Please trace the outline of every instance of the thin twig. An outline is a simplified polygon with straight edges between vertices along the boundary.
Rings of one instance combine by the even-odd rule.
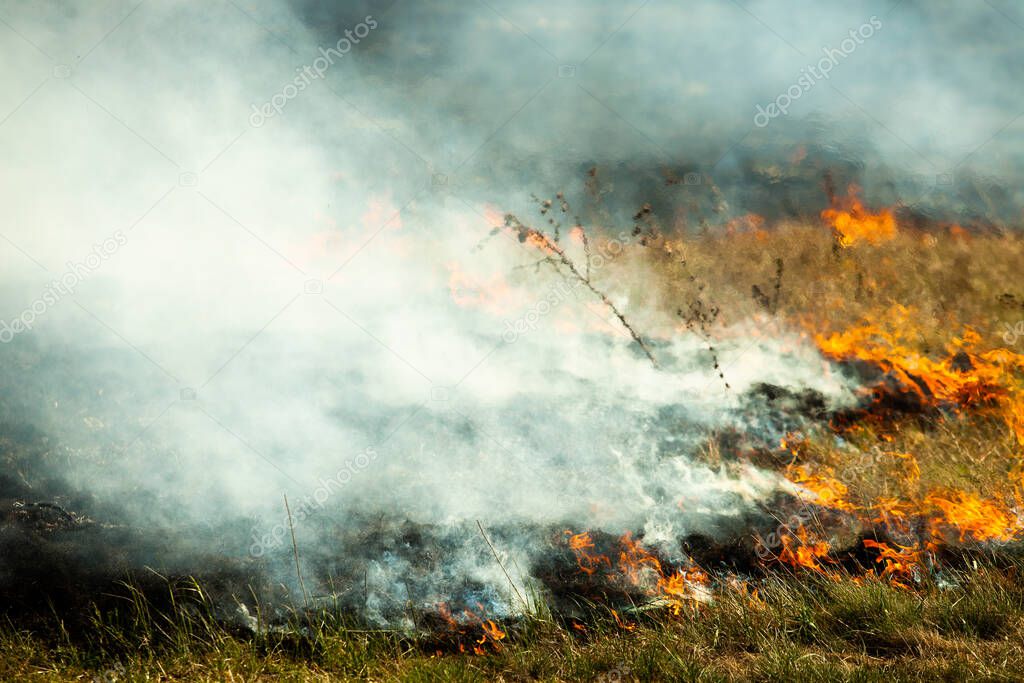
[[[586,271],[586,277],[588,281],[591,276],[591,256],[589,240],[586,232],[582,225],[578,225],[584,250]]]
[[[634,341],[647,357],[656,369],[658,364],[650,349],[644,340],[605,293],[594,286],[588,277],[581,273],[573,261],[567,256],[562,248],[545,235],[535,229],[525,225],[515,215],[507,214],[505,220],[507,226],[516,230],[521,242],[531,240],[540,248],[548,252],[545,260],[558,270],[561,265],[567,268],[572,275],[596,296],[615,316],[629,333]]]
[[[529,609],[529,604],[523,597],[498,556],[494,547],[487,535],[483,527],[481,522],[477,520],[478,527],[482,536],[489,547],[496,562],[503,572],[517,596],[526,608]]]
[[[297,575],[299,583],[304,599],[304,603],[307,610],[309,609],[309,601],[308,596],[301,573],[299,556],[292,517],[286,493],[284,499],[289,525],[293,547],[293,551]]]

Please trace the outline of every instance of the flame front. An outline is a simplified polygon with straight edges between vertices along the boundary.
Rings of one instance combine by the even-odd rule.
[[[859,197],[860,189],[851,184],[846,197],[833,199],[833,206],[821,212],[821,217],[833,228],[840,246],[847,247],[863,242],[874,245],[890,241],[895,237],[897,230],[897,222],[891,209],[886,208],[874,213],[865,208]]]

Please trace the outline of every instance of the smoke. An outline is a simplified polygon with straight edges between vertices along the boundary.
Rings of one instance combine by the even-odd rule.
[[[718,185],[734,214],[752,210],[771,218],[812,215],[827,202],[821,187],[822,172],[829,168],[841,185],[858,181],[875,203],[903,202],[933,218],[1020,223],[1021,196],[1012,191],[1021,169],[1021,99],[1011,85],[1024,57],[1018,40],[1024,17],[1012,2],[964,3],[870,0],[844,4],[760,2],[694,2],[683,8],[658,2],[616,5],[570,2],[551,7],[537,3],[394,5],[381,13],[388,26],[356,72],[336,73],[334,83],[365,109],[385,108],[385,126],[429,165],[457,175],[461,192],[508,204],[536,184],[562,188],[595,163],[612,178],[625,211],[642,202],[660,203],[667,219],[678,206],[708,192],[662,188],[666,172],[697,171]],[[754,123],[758,107],[775,101],[832,52],[847,52],[788,108],[789,113],[760,128]],[[298,3],[300,14],[322,41],[331,40],[346,15],[312,0]],[[794,153],[801,148],[802,162],[793,163]]]
[[[214,555],[298,593],[289,532],[294,525],[304,575],[315,596],[332,595],[373,622],[404,620],[405,605],[480,600],[495,614],[510,609],[508,580],[476,526],[487,528],[521,592],[562,528],[637,531],[668,557],[681,558],[683,536],[724,534],[786,483],[766,471],[714,469],[693,459],[712,433],[735,429],[770,443],[787,429],[752,398],[764,383],[815,394],[832,409],[852,403],[852,389],[802,340],[746,322],[725,331],[715,350],[730,386],[726,389],[703,340],[685,335],[657,343],[655,370],[608,310],[587,291],[564,292],[564,280],[515,239],[493,235],[495,208],[523,212],[531,192],[579,191],[588,166],[607,168],[610,213],[625,214],[650,197],[669,219],[683,205],[711,206],[706,179],[714,178],[728,205],[713,220],[749,210],[780,216],[817,212],[822,168],[890,195],[914,173],[944,172],[968,149],[976,173],[1004,174],[1019,166],[1018,127],[1005,128],[996,154],[974,137],[1012,112],[1012,95],[975,75],[1012,73],[1020,41],[988,41],[978,50],[968,34],[1014,30],[990,10],[911,2],[825,7],[764,2],[626,6],[363,3],[276,3],[8,4],[0,13],[3,57],[2,201],[0,305],[11,338],[1,345],[5,457],[22,470],[3,479],[0,502],[53,500],[150,541],[114,552],[95,540],[96,565],[201,571]],[[754,126],[755,107],[785,91],[806,64],[875,15],[883,28],[764,131]],[[809,158],[781,190],[771,168],[803,143]],[[664,189],[664,169],[699,178],[688,197]],[[529,333],[507,338],[508,323],[532,315]],[[540,303],[554,291],[558,310],[542,316]],[[934,201],[937,210],[971,212],[972,207]],[[73,291],[48,296],[72,272]],[[617,292],[615,305],[630,311],[629,297]],[[923,91],[943,106],[925,110]],[[885,177],[862,178],[868,164]]]

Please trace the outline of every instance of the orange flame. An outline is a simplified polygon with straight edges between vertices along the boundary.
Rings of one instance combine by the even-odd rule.
[[[831,476],[831,473],[812,474],[805,466],[791,466],[787,471],[787,478],[794,483],[799,485],[815,494],[816,502],[822,506],[838,510],[851,511],[855,509],[854,505],[846,500],[848,492],[847,486],[837,479]]]
[[[1014,540],[1020,530],[1019,520],[1007,509],[996,501],[983,499],[973,494],[962,491],[950,491],[948,492],[932,492],[925,499],[925,504],[936,508],[939,512],[933,520],[933,535],[940,536],[942,527],[948,527],[958,532],[960,542],[971,540],[982,542],[990,541],[1007,542]]]
[[[875,541],[871,539],[865,539],[862,544],[867,548],[877,550],[879,554],[875,561],[884,565],[880,577],[890,579],[893,583],[905,588],[910,588],[905,581],[915,581],[918,577],[918,572],[922,559],[922,551],[916,548],[898,545],[894,548],[888,544]]]
[[[812,540],[805,527],[801,526],[793,533],[787,533],[780,538],[782,549],[777,557],[779,561],[797,568],[805,569],[828,576],[833,576],[823,565],[824,562],[831,562],[829,557],[830,547],[829,543],[823,540]]]
[[[880,317],[879,324],[869,322],[831,335],[815,334],[815,341],[824,355],[839,360],[855,358],[875,364],[901,383],[905,389],[916,394],[926,403],[934,404],[945,403],[954,406],[965,406],[998,399],[1008,394],[1009,369],[1024,369],[1024,356],[1002,349],[980,354],[974,351],[981,338],[972,328],[965,328],[962,337],[954,340],[947,350],[950,355],[937,361],[912,349],[909,340],[913,333],[912,309],[895,304]]]
[[[574,534],[567,530],[565,533],[569,536],[568,543],[569,547],[575,554],[580,570],[589,575],[593,575],[601,564],[611,567],[611,562],[606,556],[594,553],[595,545],[589,533],[585,532]]]
[[[658,558],[646,549],[627,532],[618,541],[621,547],[616,567],[618,577],[630,585],[644,589],[648,594],[660,598],[673,613],[679,614],[685,604],[706,599],[702,589],[709,581],[708,574],[692,563],[667,574]],[[600,565],[604,565],[611,570],[612,564],[608,557],[593,553],[594,544],[589,533],[572,534],[567,530],[569,546],[576,556],[580,571],[592,576]]]
[[[479,638],[473,637],[471,644],[473,654],[482,655],[486,653],[485,647],[489,645],[496,651],[502,651],[500,641],[506,638],[506,634],[497,624],[494,620],[484,618],[484,609],[482,605],[477,603],[479,614],[467,608],[461,612],[462,622],[454,616],[447,604],[441,603],[437,608],[439,614],[445,621],[452,636],[456,639],[460,653],[466,653],[466,644],[462,639],[467,636],[467,628],[479,628],[481,633]]]
[[[860,189],[854,185],[850,185],[846,198],[834,198],[832,207],[821,212],[821,216],[833,229],[841,246],[849,247],[859,242],[865,242],[875,245],[892,240],[896,236],[897,226],[895,217],[891,209],[885,208],[874,214],[865,208],[859,198]]]

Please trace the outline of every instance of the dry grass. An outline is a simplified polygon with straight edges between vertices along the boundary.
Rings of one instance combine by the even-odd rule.
[[[1024,239],[1016,235],[965,236],[904,231],[887,243],[836,249],[831,233],[824,226],[787,226],[771,231],[747,231],[728,236],[707,235],[684,239],[652,239],[645,247],[631,246],[616,265],[600,273],[600,284],[612,290],[625,281],[634,285],[626,288],[635,311],[662,311],[670,314],[661,324],[676,324],[670,313],[698,297],[721,309],[721,324],[742,322],[754,316],[821,329],[844,329],[897,303],[915,311],[913,322],[923,349],[942,350],[953,330],[970,323],[991,345],[1001,345],[1006,324],[1013,325],[1024,319],[1024,287],[1019,275],[1024,270]],[[777,310],[772,305],[779,259],[783,263]],[[769,300],[767,307],[751,292],[756,285]],[[630,273],[646,273],[640,281]]]
[[[967,235],[963,233],[902,231],[889,243],[838,248],[827,227],[789,225],[773,231],[752,230],[726,236],[706,235],[683,239],[651,238],[646,246],[632,245],[612,266],[601,272],[600,286],[628,294],[631,314],[645,317],[645,326],[655,337],[677,335],[693,305],[720,311],[714,323],[720,331],[739,324],[745,333],[772,335],[789,332],[810,336],[838,331],[887,317],[897,306],[903,311],[901,322],[910,349],[937,359],[945,356],[948,345],[968,327],[980,334],[979,352],[1002,347],[1024,354],[1024,337],[1006,337],[1008,330],[1024,328],[1024,238],[1016,234]],[[1003,422],[976,416],[958,420],[904,421],[892,425],[883,443],[871,429],[845,432],[846,447],[838,448],[833,438],[807,442],[804,461],[843,470],[854,501],[881,496],[918,496],[935,487],[956,487],[982,494],[1005,488],[1009,477],[1020,475],[1021,446]],[[907,476],[911,463],[885,453],[913,453],[920,476]]]
[[[0,631],[0,680],[351,680],[856,680],[1023,680],[1024,670],[1024,561],[1011,545],[965,566],[932,575],[911,590],[876,580],[837,580],[784,570],[741,589],[724,589],[711,603],[692,606],[676,616],[657,611],[637,615],[633,630],[625,630],[599,608],[583,633],[540,613],[510,626],[503,648],[478,656],[436,651],[440,645],[430,637],[359,631],[328,620],[299,631],[257,635],[237,635],[202,614],[157,615],[139,601],[119,613],[98,613],[87,631],[68,635],[59,625],[29,633],[10,623]],[[963,236],[904,232],[883,245],[836,249],[828,232],[820,227],[783,226],[773,233],[754,231],[722,237],[706,236],[668,243],[658,237],[633,247],[600,274],[598,284],[609,291],[629,294],[630,310],[654,336],[671,334],[682,322],[674,312],[697,301],[721,311],[715,326],[756,319],[765,330],[836,330],[873,318],[897,303],[909,307],[916,350],[937,354],[967,324],[979,331],[984,349],[1004,346],[1003,332],[1024,318],[1024,239],[1013,236]],[[1015,471],[1022,450],[1004,424],[984,417],[895,423],[884,442],[870,430],[851,432],[842,446],[831,439],[808,439],[800,458],[820,466],[843,470],[852,500],[866,502],[880,496],[919,497],[933,487],[955,486],[987,495],[1000,489]],[[907,473],[908,462],[889,452],[913,452],[920,473]],[[646,277],[633,279],[641,262]]]

